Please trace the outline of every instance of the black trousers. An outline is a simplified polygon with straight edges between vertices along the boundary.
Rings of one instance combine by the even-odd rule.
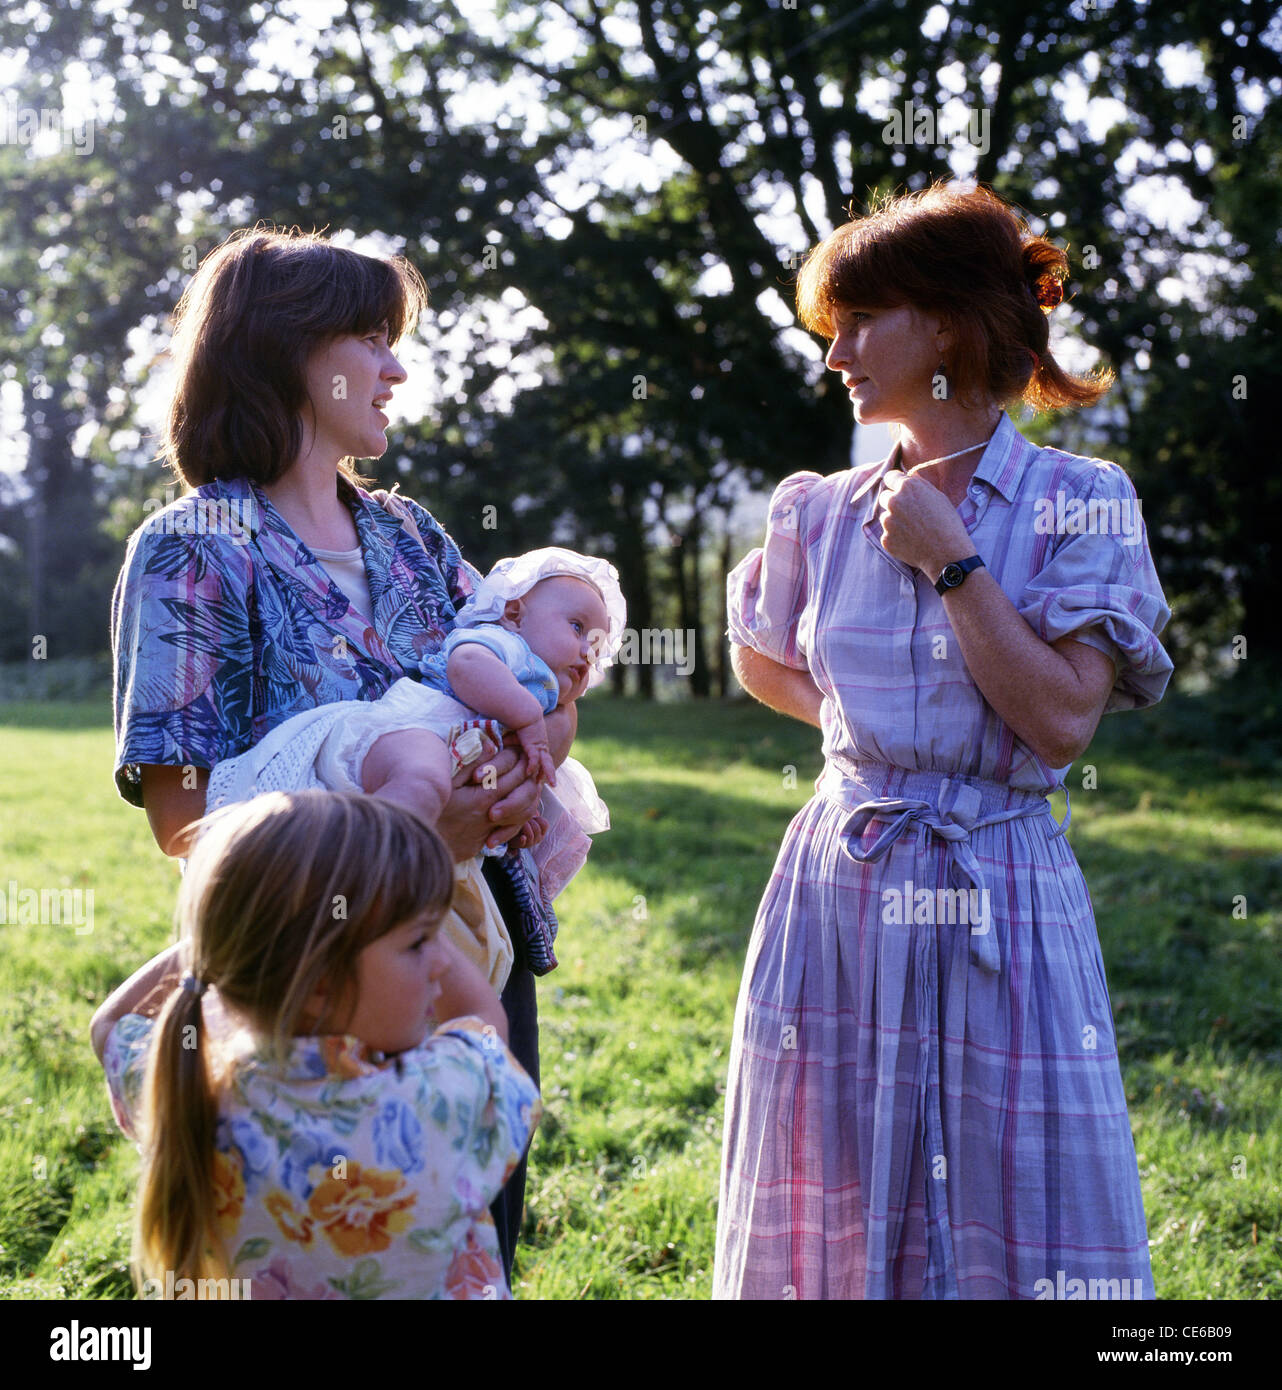
[[[536,980],[526,965],[519,930],[512,930],[518,919],[510,884],[491,858],[487,860],[482,871],[513,939],[515,958],[511,974],[501,996],[509,1027],[509,1049],[538,1086],[540,1081]],[[522,1222],[528,1155],[528,1150],[490,1209],[507,1278],[511,1282],[514,1253]]]

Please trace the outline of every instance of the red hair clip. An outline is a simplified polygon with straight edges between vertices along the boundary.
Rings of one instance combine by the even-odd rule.
[[[1055,277],[1048,277],[1038,283],[1034,291],[1034,296],[1039,306],[1047,313],[1063,301],[1063,288],[1061,280]]]

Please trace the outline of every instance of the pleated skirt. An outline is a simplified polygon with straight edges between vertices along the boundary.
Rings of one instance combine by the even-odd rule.
[[[856,859],[884,836],[895,815],[855,816],[859,799],[893,797],[939,803],[948,784],[964,783],[981,819],[1026,805],[1035,794],[980,780],[860,763],[856,776],[835,777],[794,817],[753,927],[736,1013],[728,1077],[713,1297],[768,1299],[1154,1298],[1145,1219],[1102,959],[1090,896],[1071,849],[1049,813],[1025,815],[945,839],[929,825],[914,821],[871,863]],[[937,889],[972,889],[977,875],[957,872],[959,855],[978,866],[997,968],[977,965],[974,924],[947,919]]]

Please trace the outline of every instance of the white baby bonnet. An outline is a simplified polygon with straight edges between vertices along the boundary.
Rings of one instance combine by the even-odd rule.
[[[621,591],[617,569],[607,561],[559,547],[545,547],[498,561],[458,612],[455,626],[466,627],[499,622],[508,602],[527,593],[542,580],[559,575],[571,575],[592,584],[601,596],[606,607],[608,628],[603,641],[596,644],[597,658],[589,677],[588,689],[601,682],[621,644],[626,623],[626,603]]]

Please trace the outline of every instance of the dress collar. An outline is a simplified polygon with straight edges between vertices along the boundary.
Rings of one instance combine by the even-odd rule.
[[[232,479],[216,479],[196,489],[200,494],[215,501],[226,499],[231,517],[247,528],[252,539],[257,539],[263,530],[289,538],[297,546],[306,548],[274,506],[264,490],[252,480],[243,477]],[[338,495],[353,513],[363,549],[367,538],[382,538],[392,548],[402,527],[400,520],[375,501],[368,492],[351,482],[341,473],[336,475]]]
[[[1009,501],[1014,497],[1019,477],[1028,459],[1037,452],[1036,447],[1023,438],[1012,422],[1008,413],[1003,410],[997,426],[976,467],[972,481],[986,483]],[[875,466],[852,494],[852,504],[881,481],[890,470],[900,467],[901,447],[897,442],[888,457]]]
[[[987,483],[1009,502],[1014,499],[1019,478],[1027,462],[1037,451],[1037,447],[1026,441],[1016,428],[1008,413],[1003,412],[996,429],[976,468],[973,480]]]
[[[255,1070],[269,1071],[286,1081],[301,1082],[341,1081],[376,1075],[388,1065],[381,1054],[373,1051],[360,1039],[351,1035],[296,1036],[291,1042],[282,1063],[276,1062],[269,1054],[254,1049],[246,1060],[253,1063]]]

